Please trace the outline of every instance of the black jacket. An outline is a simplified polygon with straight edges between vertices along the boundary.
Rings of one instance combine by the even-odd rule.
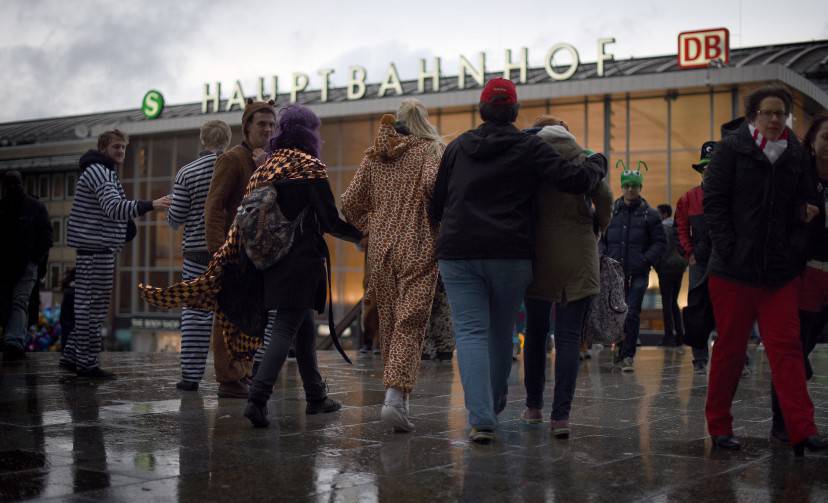
[[[287,255],[268,270],[257,271],[244,252],[240,254],[239,263],[230,267],[224,276],[224,282],[218,299],[223,311],[233,323],[251,333],[264,327],[267,311],[282,308],[311,308],[323,313],[327,302],[327,283],[325,257],[329,253],[323,233],[357,243],[363,235],[354,227],[340,218],[328,180],[298,181],[279,182],[275,185],[280,208],[287,219],[294,220],[304,208],[310,206],[313,211],[307,212]]]
[[[466,132],[449,144],[442,158],[429,211],[433,223],[440,226],[437,244],[437,258],[442,259],[531,259],[533,255],[532,246],[532,226],[533,202],[542,181],[547,181],[561,191],[575,194],[590,192],[606,174],[606,160],[600,155],[591,157],[581,165],[568,162],[561,158],[553,148],[537,136],[524,133],[513,126],[486,122],[476,129]]]
[[[0,261],[2,272],[0,276],[0,282],[13,285],[22,275],[26,267],[30,263],[38,264],[39,270],[38,278],[42,278],[45,273],[49,250],[52,245],[52,229],[48,213],[43,203],[20,190],[11,189],[0,202],[0,235],[5,239],[10,239],[14,242],[0,246]]]
[[[624,202],[623,198],[619,198],[613,205],[612,219],[600,243],[601,252],[620,262],[624,269],[625,275],[640,275],[649,273],[650,268],[658,264],[666,252],[666,240],[660,216],[643,198],[629,205]]]
[[[704,213],[713,246],[709,273],[732,280],[756,286],[776,287],[784,285],[800,273],[804,265],[807,242],[807,227],[800,219],[802,206],[808,200],[809,186],[803,149],[794,135],[790,134],[786,150],[773,165],[756,145],[744,120],[738,119],[723,126],[723,138],[705,172],[704,187]]]
[[[812,191],[808,196],[809,200],[808,202],[819,208],[820,212],[808,225],[808,229],[809,239],[806,259],[824,262],[828,262],[828,179],[823,179],[819,176],[813,156],[809,155],[807,164],[810,177],[808,182]]]

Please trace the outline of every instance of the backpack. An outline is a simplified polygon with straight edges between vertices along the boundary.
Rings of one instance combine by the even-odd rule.
[[[277,199],[277,192],[274,185],[270,184],[254,190],[243,199],[235,217],[235,224],[238,230],[241,245],[246,255],[258,270],[268,269],[284,258],[291,249],[297,227],[302,231],[302,222],[307,211],[307,207],[292,221],[288,220],[282,212]]]
[[[608,345],[622,340],[624,335],[624,324],[627,312],[627,306],[625,298],[625,279],[622,265],[617,261],[605,255],[600,255],[600,293],[592,298],[587,313],[586,321],[584,325],[584,340]]]

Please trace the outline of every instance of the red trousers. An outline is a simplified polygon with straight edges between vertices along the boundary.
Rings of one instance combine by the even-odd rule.
[[[782,287],[775,289],[748,286],[711,275],[709,282],[709,289],[717,327],[718,337],[713,349],[706,406],[706,415],[709,433],[715,436],[733,434],[731,407],[745,361],[745,354],[748,340],[754,320],[758,320],[759,329],[770,365],[773,385],[777,391],[790,440],[794,444],[817,434],[814,418],[814,407],[808,393],[799,332],[798,302],[799,278],[793,280]]]

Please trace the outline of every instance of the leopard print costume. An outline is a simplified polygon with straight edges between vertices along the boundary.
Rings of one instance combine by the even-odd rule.
[[[436,230],[431,225],[427,215],[427,208],[435,182],[441,154],[431,141],[398,133],[394,127],[394,115],[384,115],[373,145],[367,150],[360,167],[342,197],[342,210],[347,220],[368,236],[368,260],[370,264],[367,293],[377,306],[379,322],[378,337],[384,360],[384,385],[410,394],[415,384],[426,330],[428,326],[437,278],[437,267],[435,254]]]
[[[206,272],[194,279],[179,282],[164,288],[155,287],[143,284],[138,285],[140,294],[147,303],[162,309],[170,309],[184,307],[207,310],[215,313],[214,322],[225,343],[233,359],[240,361],[251,361],[262,342],[262,334],[245,334],[229,321],[220,308],[217,298],[222,286],[222,279],[227,265],[238,262],[241,251],[238,225],[234,220],[225,242],[213,256]],[[264,164],[253,173],[246,187],[245,196],[251,194],[255,189],[283,180],[318,180],[327,179],[327,167],[322,161],[310,155],[296,149],[281,149],[273,152]]]

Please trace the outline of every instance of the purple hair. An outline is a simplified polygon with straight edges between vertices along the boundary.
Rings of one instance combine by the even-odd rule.
[[[321,124],[320,120],[313,111],[302,105],[295,104],[283,107],[279,112],[277,117],[278,131],[275,136],[270,139],[269,152],[287,148],[297,149],[318,158],[322,142],[319,129]]]

